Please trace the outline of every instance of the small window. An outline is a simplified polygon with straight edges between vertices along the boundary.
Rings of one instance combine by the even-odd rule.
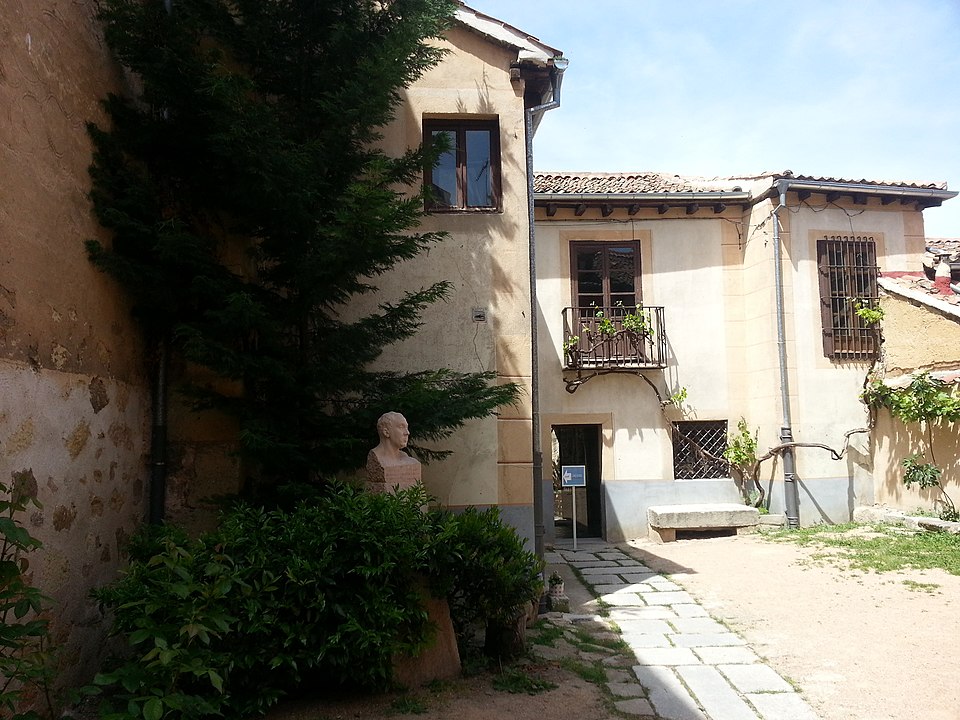
[[[727,447],[727,420],[719,421],[682,421],[673,423],[673,462],[675,479],[701,479],[730,477],[727,463],[714,461],[708,455],[721,458]]]
[[[857,313],[859,307],[875,308],[878,303],[878,272],[875,243],[873,237],[853,236],[829,236],[817,241],[817,250],[824,354],[828,357],[841,359],[875,356],[877,349],[877,328],[862,319]]]
[[[428,168],[425,173],[425,183],[428,191],[427,208],[432,211],[460,211],[467,210],[492,211],[500,209],[500,173],[499,128],[496,120],[424,120],[424,141],[431,143],[442,137],[447,147],[433,168]]]

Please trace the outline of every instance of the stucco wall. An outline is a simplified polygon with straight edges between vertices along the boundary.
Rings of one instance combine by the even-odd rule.
[[[539,218],[537,225],[538,294],[540,329],[540,386],[543,444],[548,448],[551,425],[596,424],[602,428],[601,468],[605,535],[612,541],[646,534],[646,508],[656,503],[734,500],[738,495],[732,480],[674,481],[670,430],[655,393],[643,379],[631,374],[613,374],[590,379],[571,394],[566,391],[562,373],[563,309],[571,304],[570,243],[577,241],[608,241],[639,240],[643,305],[664,307],[668,368],[644,372],[665,397],[684,386],[689,394],[682,413],[670,411],[668,420],[701,420],[728,419],[742,339],[737,335],[741,326],[727,320],[741,311],[736,298],[736,278],[729,277],[725,260],[730,236],[725,219],[711,217],[654,219],[657,210],[640,212],[635,219],[601,220],[599,211],[589,209],[579,219],[561,208],[553,219]],[[553,470],[546,460],[545,477]]]
[[[908,374],[920,370],[952,369],[960,366],[960,317],[950,316],[914,300],[891,293],[885,293],[881,298],[881,307],[884,313],[882,324],[884,336],[884,364],[887,375],[891,377]]]
[[[142,372],[143,360],[140,338],[114,282],[93,268],[86,258],[83,240],[103,236],[92,215],[87,197],[91,146],[84,127],[88,120],[103,120],[97,101],[109,90],[119,88],[119,76],[109,59],[94,18],[94,0],[59,3],[6,0],[0,18],[0,180],[0,475],[6,483],[16,480],[34,488],[44,509],[29,512],[26,525],[45,545],[31,566],[34,581],[54,600],[53,635],[60,650],[58,682],[65,684],[87,679],[102,648],[102,631],[88,589],[115,577],[125,538],[135,530],[144,513],[149,399]]]
[[[385,150],[394,154],[421,143],[423,117],[498,119],[500,136],[502,213],[439,213],[425,219],[423,230],[446,230],[448,239],[376,281],[385,300],[406,290],[423,287],[443,279],[454,286],[448,299],[429,307],[423,314],[423,326],[414,338],[386,349],[380,366],[405,370],[445,366],[463,372],[495,371],[502,382],[517,382],[525,389],[518,405],[502,409],[499,417],[473,421],[439,446],[454,451],[448,459],[423,467],[423,478],[426,489],[448,507],[497,504],[507,508],[511,520],[527,537],[532,537],[533,503],[530,386],[531,375],[528,250],[523,95],[523,83],[509,81],[509,67],[517,54],[457,27],[441,45],[449,52],[441,64],[428,72],[403,93],[404,102],[395,121],[384,133]],[[485,322],[473,322],[473,309],[485,310]]]
[[[905,487],[902,482],[903,474],[902,460],[913,453],[920,453],[928,462],[935,461],[944,470],[941,481],[950,497],[960,503],[960,454],[958,450],[960,427],[955,423],[935,424],[928,430],[916,424],[906,426],[883,408],[876,413],[873,454],[876,501],[902,510],[931,509],[939,497],[939,491]],[[892,378],[923,370],[960,369],[960,318],[940,312],[916,301],[888,292],[882,299],[886,377]]]
[[[538,297],[541,307],[541,397],[545,437],[551,424],[591,422],[603,426],[603,477],[609,537],[628,537],[645,532],[645,508],[656,502],[702,502],[730,497],[732,481],[714,481],[719,485],[673,480],[671,439],[652,392],[638,377],[616,374],[591,380],[570,396],[561,382],[562,308],[570,304],[569,241],[640,239],[644,304],[665,306],[670,366],[645,374],[669,392],[685,386],[689,395],[682,414],[672,410],[669,419],[726,419],[732,432],[741,416],[759,435],[760,453],[778,444],[782,420],[772,213],[773,203],[765,199],[740,214],[684,216],[682,209],[654,218],[655,211],[641,210],[632,221],[622,210],[606,219],[590,208],[579,218],[561,208],[551,219],[541,213],[537,221]],[[867,428],[869,419],[859,396],[870,362],[830,361],[823,352],[815,239],[826,234],[870,234],[876,236],[882,270],[903,270],[918,262],[922,246],[922,215],[911,207],[885,206],[873,198],[864,206],[801,204],[793,194],[780,212],[788,389],[794,440],[843,449],[847,431]],[[795,452],[803,524],[848,521],[855,506],[874,502],[870,434],[852,434],[847,454],[839,461],[822,449],[798,448]],[[767,460],[760,475],[774,512],[783,510],[782,463]]]

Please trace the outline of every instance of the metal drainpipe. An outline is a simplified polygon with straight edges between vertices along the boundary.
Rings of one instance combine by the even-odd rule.
[[[164,333],[156,341],[156,365],[154,378],[150,461],[150,483],[148,493],[147,521],[152,525],[159,525],[164,521],[167,477],[166,455],[167,451],[167,391],[168,345],[167,337]],[[172,0],[164,0],[165,11],[168,15],[172,15]]]
[[[167,477],[166,455],[167,447],[167,387],[168,345],[165,336],[157,340],[156,372],[154,382],[151,445],[151,469],[149,495],[148,520],[151,525],[159,525],[164,521]]]
[[[527,185],[529,271],[530,295],[531,353],[531,403],[532,425],[534,528],[535,552],[538,558],[544,558],[544,550],[543,463],[540,429],[538,327],[538,303],[536,287],[536,257],[534,224],[535,220],[534,199],[533,144],[534,119],[536,115],[559,107],[561,86],[566,59],[555,58],[550,77],[553,97],[550,102],[525,109],[525,138]]]
[[[775,283],[777,322],[777,335],[782,414],[782,425],[780,431],[780,443],[793,443],[788,377],[785,331],[781,240],[778,211],[786,206],[786,193],[790,182],[782,181],[777,184],[779,195],[779,203],[773,211],[773,234],[775,269]],[[786,447],[782,453],[784,476],[784,498],[786,519],[789,527],[799,528],[799,495],[796,477],[793,447]]]

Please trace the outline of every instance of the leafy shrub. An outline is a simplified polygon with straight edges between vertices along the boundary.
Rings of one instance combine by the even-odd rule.
[[[47,691],[51,672],[48,653],[44,647],[48,639],[48,622],[41,615],[48,600],[37,588],[30,585],[27,579],[29,564],[27,554],[41,547],[41,543],[30,535],[17,518],[30,504],[40,507],[36,500],[18,478],[10,487],[0,482],[0,501],[0,715],[16,720],[34,720],[40,716],[35,711],[24,711],[22,707],[29,694],[40,693],[49,710],[53,711]]]
[[[494,622],[508,622],[516,618],[519,609],[539,597],[543,590],[542,563],[535,554],[525,549],[523,541],[512,528],[503,524],[497,508],[482,510],[470,508],[455,515],[447,511],[435,511],[433,516],[436,544],[433,560],[434,591],[448,598],[455,628],[461,639],[472,626]]]
[[[344,487],[333,492],[326,499],[288,511],[239,506],[225,514],[219,529],[192,542],[175,529],[164,529],[158,536],[142,538],[134,547],[130,569],[120,581],[97,592],[97,598],[114,612],[114,632],[128,637],[134,655],[96,678],[96,684],[110,690],[108,718],[142,717],[151,720],[162,717],[199,718],[222,713],[235,716],[260,713],[306,679],[322,676],[336,682],[376,686],[389,684],[393,654],[417,649],[427,638],[426,616],[417,590],[416,573],[428,566],[427,522],[420,510],[427,497],[417,488],[396,495],[368,494]]]
[[[192,542],[173,527],[139,537],[131,548],[131,566],[123,578],[95,594],[113,613],[115,634],[126,636],[133,652],[94,680],[106,697],[104,716],[107,720],[252,716],[264,712],[282,696],[321,679],[338,684],[383,688],[390,683],[394,655],[414,652],[429,640],[430,629],[419,592],[425,575],[437,595],[450,597],[454,616],[469,620],[496,617],[539,593],[539,565],[511,528],[502,525],[496,510],[455,515],[444,511],[420,512],[428,497],[418,488],[392,494],[371,494],[340,486],[324,497],[288,510],[238,506],[224,514],[219,529]]]

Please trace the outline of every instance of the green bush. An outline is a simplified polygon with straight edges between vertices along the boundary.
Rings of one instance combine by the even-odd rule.
[[[380,688],[390,685],[394,655],[415,652],[431,637],[420,593],[423,577],[428,576],[433,591],[449,598],[458,624],[500,615],[539,594],[539,565],[510,527],[503,526],[495,510],[454,515],[444,511],[420,512],[428,497],[418,488],[394,495],[365,493],[343,486],[327,496],[288,510],[268,510],[242,505],[225,513],[217,530],[192,542],[173,527],[142,536],[132,545],[130,570],[116,583],[95,593],[113,615],[113,632],[127,638],[132,653],[96,677],[94,691],[105,694],[103,717],[109,720],[254,716],[263,713],[281,697],[320,679],[337,684]]]
[[[29,554],[41,548],[41,543],[30,535],[19,519],[29,505],[40,507],[26,479],[16,472],[11,487],[0,482],[0,716],[16,720],[38,720],[38,712],[21,708],[32,700],[52,712],[47,682],[51,679],[50,655],[46,648],[49,633],[48,622],[42,615],[49,601],[37,588],[29,584]]]
[[[509,622],[516,618],[519,608],[538,598],[543,591],[542,564],[535,554],[525,549],[523,541],[512,528],[503,524],[497,508],[482,510],[470,508],[456,515],[446,511],[435,511],[433,521],[436,543],[432,576],[447,584],[435,583],[435,591],[449,599],[453,622],[459,636],[463,637],[473,626],[496,622]]]

